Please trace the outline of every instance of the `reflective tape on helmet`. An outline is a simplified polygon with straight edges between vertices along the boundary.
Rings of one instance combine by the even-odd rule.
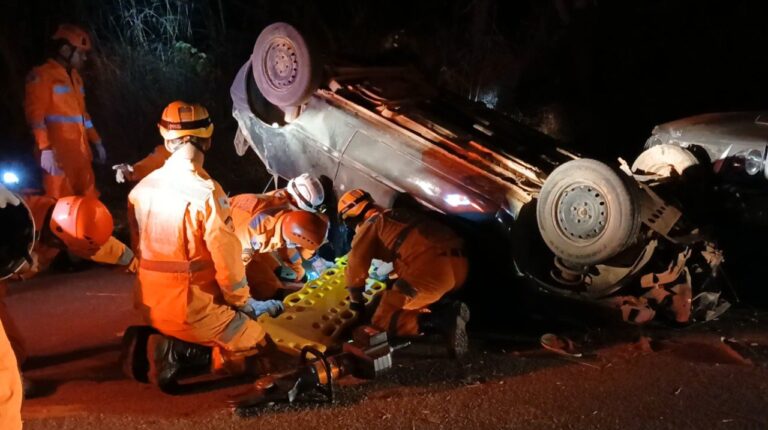
[[[193,121],[177,122],[172,122],[162,119],[157,123],[164,128],[168,130],[192,130],[204,128],[209,127],[212,123],[210,116],[205,118]]]

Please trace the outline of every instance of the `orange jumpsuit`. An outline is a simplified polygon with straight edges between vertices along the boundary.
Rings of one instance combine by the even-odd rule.
[[[245,268],[249,275],[248,281],[252,289],[260,284],[251,283],[250,275],[266,285],[260,293],[276,292],[270,285],[279,289],[279,279],[267,275],[259,276],[258,273],[266,273],[266,269],[271,273],[280,266],[280,260],[296,274],[296,280],[303,279],[305,271],[301,261],[310,259],[315,255],[315,251],[299,248],[287,248],[283,242],[281,234],[275,235],[274,222],[274,216],[283,211],[300,210],[293,203],[290,194],[284,189],[280,189],[264,194],[240,194],[229,199],[232,206],[232,218],[235,222],[235,232],[243,247],[243,261],[247,264],[252,260],[253,266]],[[263,235],[268,234],[259,246],[260,250],[254,250],[251,240],[254,235]],[[264,212],[265,225],[256,225],[250,226],[251,221],[259,212]],[[279,261],[268,254],[272,252],[278,253]],[[267,243],[275,241],[268,247]],[[246,253],[254,255],[245,256]],[[258,270],[255,265],[259,266]]]
[[[132,165],[133,171],[130,176],[130,180],[133,181],[138,182],[151,173],[162,166],[171,154],[165,147],[164,145],[158,145],[150,154],[138,162]]]
[[[20,430],[22,427],[21,412],[21,405],[23,396],[23,392],[20,374],[15,356],[2,322],[0,320],[0,429],[7,430]]]
[[[235,232],[242,246],[243,261],[246,265],[246,273],[253,297],[260,300],[272,298],[282,286],[282,282],[274,273],[281,263],[270,253],[276,252],[296,274],[298,280],[303,277],[305,272],[302,266],[302,259],[310,259],[315,252],[299,248],[287,248],[280,231],[283,214],[289,211],[296,210],[286,193],[277,192],[267,194],[242,194],[231,197],[230,201]]]
[[[202,167],[202,163],[183,151],[177,151],[163,165],[138,183],[129,195],[129,208],[132,227],[138,232],[140,261],[137,288],[137,301],[147,322],[164,334],[189,342],[215,347],[220,352],[236,353],[254,351],[265,339],[264,327],[237,309],[245,305],[250,295],[241,256],[241,246],[233,230],[228,199],[219,184],[211,178]]]
[[[384,292],[372,319],[374,325],[395,335],[410,336],[419,334],[418,315],[426,310],[427,306],[439,300],[443,295],[460,287],[466,280],[468,264],[463,254],[463,240],[447,227],[422,215],[405,210],[394,210],[376,214],[358,226],[351,246],[346,273],[347,287],[351,290],[364,288],[371,262],[373,258],[393,262],[398,279],[393,287]]]
[[[25,113],[35,139],[38,152],[49,149],[54,151],[56,160],[64,175],[56,176],[43,172],[43,184],[47,195],[56,198],[72,195],[89,195],[98,196],[93,169],[91,165],[92,155],[89,143],[100,143],[101,139],[96,130],[86,109],[83,83],[78,71],[69,70],[50,58],[47,62],[33,69],[27,77],[25,101]]]

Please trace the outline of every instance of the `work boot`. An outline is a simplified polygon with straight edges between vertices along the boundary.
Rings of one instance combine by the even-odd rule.
[[[157,385],[164,393],[171,394],[178,392],[178,377],[182,371],[196,370],[209,367],[211,358],[211,348],[182,341],[159,334],[150,335],[147,341],[147,356],[149,363],[148,379],[151,383]]]
[[[419,321],[420,330],[425,334],[439,334],[444,337],[449,356],[453,358],[459,358],[463,356],[468,352],[469,346],[469,339],[466,330],[466,325],[470,317],[469,307],[464,303],[460,301],[453,301],[437,309],[430,313],[426,313],[420,316]]]

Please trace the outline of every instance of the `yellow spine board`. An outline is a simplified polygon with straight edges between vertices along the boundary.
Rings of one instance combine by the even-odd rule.
[[[289,295],[284,299],[285,311],[275,319],[265,314],[258,320],[281,351],[293,355],[298,355],[304,346],[310,346],[324,352],[330,347],[341,343],[340,335],[357,321],[357,312],[350,309],[344,269],[347,263],[347,256],[336,259],[336,266],[325,270],[317,279],[307,282],[302,289]],[[367,282],[368,287],[364,295],[366,305],[387,286],[382,282],[369,278]]]

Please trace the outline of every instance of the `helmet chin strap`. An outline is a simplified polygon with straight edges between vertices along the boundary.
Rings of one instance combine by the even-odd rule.
[[[75,53],[77,48],[72,45],[68,43],[65,45],[61,45],[63,46],[61,47],[66,46],[70,47],[70,50],[69,55],[65,56],[61,54],[60,48],[58,52],[58,57],[64,61],[65,65],[66,68],[68,72],[71,71],[72,67],[72,57],[73,57]]]

